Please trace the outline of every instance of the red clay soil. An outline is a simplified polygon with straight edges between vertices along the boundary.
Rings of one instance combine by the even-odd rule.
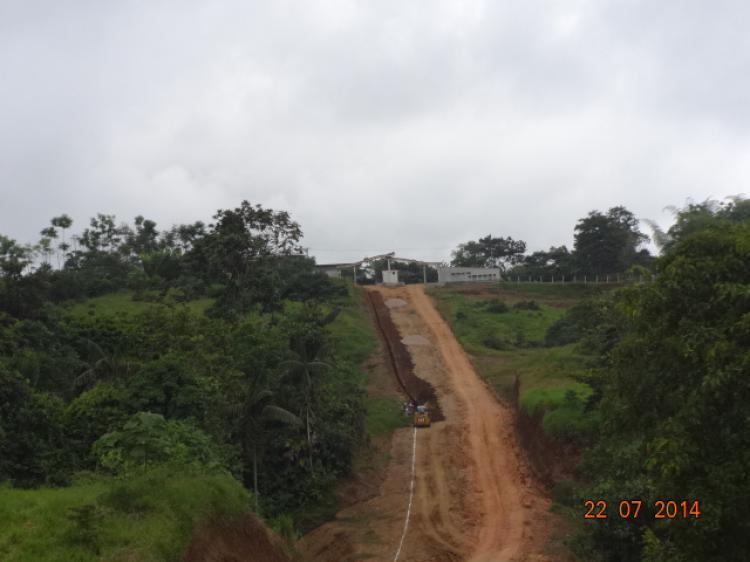
[[[551,490],[557,482],[574,479],[576,472],[576,467],[580,457],[579,448],[572,444],[563,444],[548,437],[543,430],[541,415],[532,417],[520,407],[516,411],[518,436],[538,480]]]
[[[368,295],[373,308],[380,333],[383,338],[393,372],[402,390],[413,400],[420,404],[429,404],[432,422],[443,421],[444,419],[434,387],[426,381],[416,376],[414,372],[414,364],[410,353],[402,341],[402,337],[392,319],[388,308],[385,304],[382,293],[374,291],[368,291]]]
[[[248,514],[239,521],[222,525],[204,528],[195,534],[192,541],[183,557],[181,562],[291,562],[279,540],[265,526],[255,515]]]

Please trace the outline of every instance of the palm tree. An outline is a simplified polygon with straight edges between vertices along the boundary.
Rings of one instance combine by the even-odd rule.
[[[255,497],[256,511],[258,510],[259,491],[258,487],[259,461],[262,451],[262,447],[267,437],[268,423],[276,422],[291,426],[299,426],[302,422],[297,416],[282,407],[272,404],[273,392],[260,384],[258,376],[251,383],[242,403],[234,410],[239,418],[239,425],[243,434],[243,445],[247,456],[248,452],[252,456],[253,476],[253,488]]]
[[[65,236],[66,230],[72,226],[73,222],[71,218],[66,214],[51,219],[51,225],[56,228],[60,228],[62,232],[62,241],[59,247],[63,253],[63,264],[65,260],[65,254],[67,250],[70,246],[66,243]]]
[[[331,366],[317,358],[322,352],[322,346],[315,346],[311,352],[303,337],[292,338],[291,347],[295,358],[286,361],[281,364],[286,376],[292,378],[296,383],[301,385],[305,404],[305,423],[307,439],[309,468],[312,472],[312,441],[311,420],[314,416],[312,405],[314,401],[315,393],[319,380],[319,376]]]

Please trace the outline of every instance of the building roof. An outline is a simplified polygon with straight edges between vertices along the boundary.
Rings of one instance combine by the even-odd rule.
[[[362,264],[378,260],[385,259],[401,263],[416,263],[422,265],[426,265],[435,267],[439,266],[442,262],[431,262],[408,258],[404,258],[395,256],[395,252],[390,252],[390,253],[378,255],[370,257],[365,257],[361,260],[356,262],[346,263],[317,264],[317,267],[324,268],[340,268],[361,267]]]

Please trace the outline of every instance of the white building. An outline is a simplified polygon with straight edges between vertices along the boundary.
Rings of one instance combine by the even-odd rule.
[[[336,263],[334,264],[320,264],[316,266],[317,270],[324,273],[332,278],[341,278],[343,270],[353,271],[358,264],[354,263]]]
[[[439,283],[476,282],[498,282],[501,278],[501,270],[497,268],[483,268],[461,267],[437,267]]]
[[[399,284],[398,270],[395,269],[391,270],[382,270],[383,283],[387,285],[390,284]]]

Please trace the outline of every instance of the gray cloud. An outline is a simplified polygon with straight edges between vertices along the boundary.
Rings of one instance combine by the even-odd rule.
[[[8,2],[0,7],[0,232],[31,242],[51,216],[67,211],[81,227],[96,211],[115,212],[123,220],[142,213],[163,225],[209,218],[217,208],[236,205],[242,198],[291,211],[306,231],[305,241],[321,261],[347,259],[388,249],[427,259],[445,258],[455,243],[489,233],[526,239],[532,249],[571,242],[574,222],[592,209],[624,204],[640,216],[669,222],[664,206],[743,192],[750,167],[750,111],[744,101],[750,93],[750,40],[742,28],[750,11],[741,1],[602,2],[534,0],[516,3],[439,1],[422,3],[323,1],[226,2]]]

